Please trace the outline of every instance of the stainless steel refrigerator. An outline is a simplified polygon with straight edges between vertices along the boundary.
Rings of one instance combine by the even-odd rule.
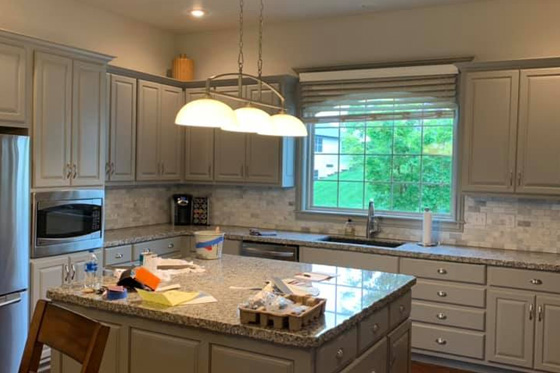
[[[28,332],[29,314],[28,294],[29,280],[30,203],[29,168],[29,137],[0,134],[0,373],[10,373],[17,372]]]

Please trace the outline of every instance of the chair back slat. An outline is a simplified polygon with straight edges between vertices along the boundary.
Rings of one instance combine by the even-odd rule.
[[[38,370],[42,348],[46,345],[68,356],[82,364],[82,372],[93,373],[98,371],[109,333],[109,328],[96,321],[50,303],[41,299],[37,304],[33,317],[19,373],[26,373]]]

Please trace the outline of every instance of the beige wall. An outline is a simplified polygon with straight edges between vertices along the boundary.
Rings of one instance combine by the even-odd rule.
[[[289,73],[292,67],[313,66],[456,56],[476,56],[476,60],[500,60],[560,56],[560,0],[489,0],[445,6],[312,21],[265,25],[264,74],[276,74]],[[196,78],[201,79],[213,74],[236,70],[237,52],[237,30],[218,31],[177,36],[177,52],[186,53],[196,61]],[[247,72],[254,72],[256,63],[256,29],[247,27],[246,56]]]
[[[174,51],[174,38],[173,34],[158,29],[82,3],[74,0],[0,0],[0,28],[19,33],[55,42],[117,56],[112,64],[119,66],[151,73],[163,75],[171,64]]]

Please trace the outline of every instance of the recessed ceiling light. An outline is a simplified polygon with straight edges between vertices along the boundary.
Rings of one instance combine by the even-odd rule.
[[[190,11],[190,15],[194,16],[192,17],[200,18],[206,15],[206,12],[204,10],[200,9],[194,9]]]

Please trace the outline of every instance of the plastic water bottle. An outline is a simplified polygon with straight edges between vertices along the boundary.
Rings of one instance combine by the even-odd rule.
[[[98,289],[101,287],[100,278],[98,274],[98,260],[96,256],[93,251],[90,251],[90,256],[89,260],[85,264],[85,279],[84,284],[86,288]]]

